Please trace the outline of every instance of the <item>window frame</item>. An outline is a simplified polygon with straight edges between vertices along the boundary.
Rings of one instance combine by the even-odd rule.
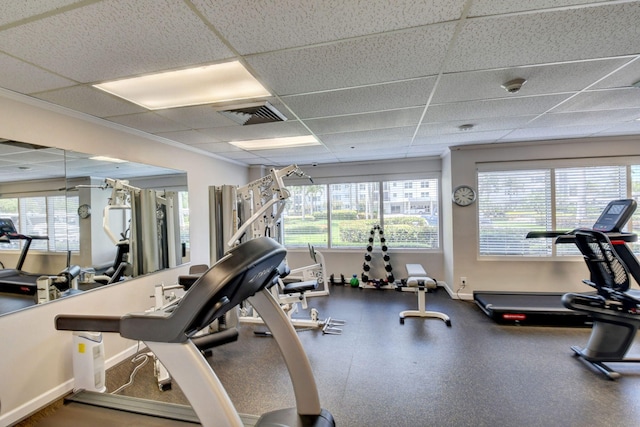
[[[431,180],[435,180],[435,188],[420,185],[411,187],[413,191],[418,193],[428,187],[430,195],[434,194],[437,201],[437,214],[439,219],[442,208],[442,181],[440,172],[435,172],[410,176],[404,174],[374,177],[370,176],[348,177],[314,178],[313,184],[309,184],[305,181],[297,180],[289,180],[285,185],[292,186],[323,185],[326,189],[327,227],[327,242],[325,246],[315,245],[319,249],[331,251],[361,251],[367,242],[363,242],[362,247],[350,246],[332,246],[332,232],[330,211],[336,195],[330,190],[330,186],[356,185],[360,188],[360,184],[373,182],[377,184],[377,195],[379,206],[379,222],[384,228],[384,210],[385,198],[382,196],[386,193],[392,194],[393,189],[401,188],[397,185],[390,185],[385,189],[385,182],[393,183],[410,180],[415,182]],[[408,252],[422,252],[439,253],[443,252],[442,237],[442,221],[438,219],[437,232],[437,247],[424,247],[420,248],[389,245],[390,248]],[[287,244],[286,233],[286,218],[283,212],[282,223],[282,233],[284,245],[289,249],[295,251],[307,248],[300,245],[291,246]],[[404,194],[405,189],[403,185],[402,191],[398,194]]]
[[[626,167],[626,182],[619,184],[626,185],[626,198],[634,198],[640,205],[640,190],[634,197],[632,175],[632,167],[640,168],[640,157],[636,156],[624,157],[606,157],[569,159],[521,161],[477,163],[476,181],[480,187],[480,174],[484,172],[501,172],[549,169],[551,173],[551,230],[555,229],[557,212],[556,177],[555,170],[560,169],[602,167]],[[581,255],[559,254],[551,240],[548,239],[552,245],[551,255],[500,255],[496,254],[482,255],[480,246],[481,232],[481,214],[479,206],[476,213],[477,235],[476,251],[478,260],[487,261],[537,261],[582,261]],[[629,222],[627,231],[633,231],[633,223],[640,224],[640,207]],[[638,254],[635,247],[640,245],[634,245],[634,253]],[[640,187],[640,182],[635,182],[636,186]],[[636,175],[640,175],[640,173],[636,171]]]

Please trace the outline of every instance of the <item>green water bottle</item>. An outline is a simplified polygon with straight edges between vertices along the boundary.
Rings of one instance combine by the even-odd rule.
[[[359,287],[359,281],[357,277],[357,274],[353,274],[351,279],[350,282],[351,287]]]

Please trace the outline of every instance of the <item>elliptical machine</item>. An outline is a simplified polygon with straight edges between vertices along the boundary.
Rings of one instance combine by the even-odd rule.
[[[609,362],[630,362],[639,363],[640,359],[625,358],[640,326],[640,291],[630,289],[630,273],[637,273],[640,266],[625,242],[637,240],[637,235],[629,233],[621,233],[621,240],[596,230],[583,230],[579,229],[572,232],[575,238],[575,243],[582,253],[591,274],[590,280],[583,280],[584,283],[596,289],[597,295],[569,293],[562,296],[562,303],[567,308],[589,314],[593,320],[592,332],[587,345],[583,348],[575,346],[571,347],[575,355],[603,373],[611,380],[619,379],[620,375],[604,363]],[[625,200],[612,210],[616,212],[623,208],[635,211],[636,203],[632,200]]]

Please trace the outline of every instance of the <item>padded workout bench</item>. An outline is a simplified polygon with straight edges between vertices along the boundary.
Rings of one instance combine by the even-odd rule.
[[[438,318],[444,321],[447,326],[451,326],[450,318],[445,313],[430,311],[426,311],[426,294],[429,289],[435,289],[438,283],[433,279],[429,277],[423,267],[419,264],[406,264],[407,274],[408,272],[407,286],[400,288],[404,291],[410,291],[418,293],[418,310],[408,310],[400,312],[400,323],[404,324],[405,317]]]

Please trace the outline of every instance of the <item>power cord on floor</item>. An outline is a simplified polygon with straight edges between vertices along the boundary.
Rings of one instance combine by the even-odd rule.
[[[139,353],[140,342],[138,342],[138,348],[135,356],[131,359],[131,363],[137,363],[141,360],[143,361],[135,366],[129,378],[128,382],[112,392],[110,394],[116,394],[120,392],[133,384],[135,376],[140,369],[147,364],[150,358],[150,353]]]

